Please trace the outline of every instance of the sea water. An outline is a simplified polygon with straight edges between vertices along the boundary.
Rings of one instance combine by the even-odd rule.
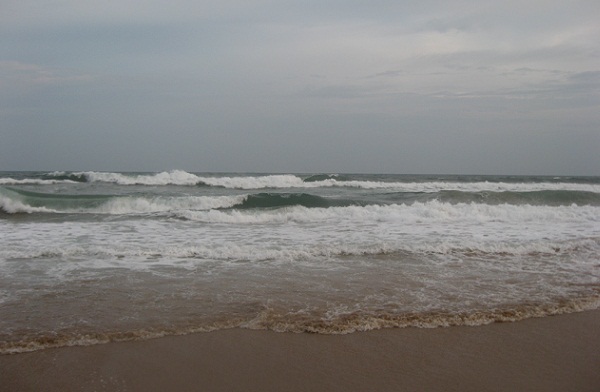
[[[218,174],[174,171],[155,173],[53,172],[0,172],[0,353],[22,352],[52,347],[137,339],[237,327],[292,332],[347,333],[385,327],[475,325],[591,309],[600,306],[600,177],[551,177],[313,174]]]

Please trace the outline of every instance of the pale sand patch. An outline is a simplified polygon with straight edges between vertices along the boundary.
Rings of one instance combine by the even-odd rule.
[[[586,312],[476,327],[458,327],[427,329],[410,328],[381,330],[345,335],[326,335],[283,333],[237,329],[133,342],[114,343],[94,346],[51,349],[30,353],[0,356],[0,391],[332,391],[525,391],[600,392],[600,309]]]

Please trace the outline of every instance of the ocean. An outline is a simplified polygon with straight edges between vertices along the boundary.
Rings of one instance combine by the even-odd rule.
[[[593,309],[600,307],[600,177],[488,176],[354,174],[283,174],[191,173],[179,170],[155,173],[62,172],[0,172],[0,353],[6,354],[75,345],[87,345],[234,328],[267,329],[276,331],[339,334],[380,328],[479,325]]]

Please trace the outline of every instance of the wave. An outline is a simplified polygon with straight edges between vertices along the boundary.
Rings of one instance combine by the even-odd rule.
[[[587,205],[600,206],[600,193],[596,193],[587,191],[561,190],[549,190],[527,191],[523,192],[511,191],[494,192],[484,191],[475,192],[453,191],[445,190],[433,195],[435,199],[443,202],[456,203],[468,203],[491,204],[495,205],[500,204],[527,205],[543,205],[556,206],[576,204],[577,205]],[[403,193],[400,197],[404,197]]]
[[[9,177],[7,178],[0,178],[0,185],[52,185],[64,183],[76,183],[75,181],[62,179],[37,179],[33,178],[19,179],[14,179]]]
[[[77,195],[51,194],[32,192],[16,189],[0,187],[0,210],[6,214],[29,213],[83,213],[120,215],[153,213],[186,210],[207,210],[231,207],[243,204],[247,196],[243,195],[235,196],[188,196],[176,197],[158,196],[148,197],[101,195]]]
[[[33,192],[17,189],[0,187],[0,211],[10,214],[21,213],[76,213],[125,214],[192,211],[204,211],[216,209],[272,209],[284,207],[301,206],[309,208],[325,208],[333,206],[357,205],[358,201],[331,199],[304,193],[263,193],[242,195],[208,196],[159,196],[145,197],[101,195],[82,195],[52,194]]]
[[[337,222],[359,222],[375,224],[389,222],[401,223],[403,225],[417,225],[447,223],[480,224],[492,222],[503,222],[517,224],[536,222],[547,222],[551,224],[563,221],[576,221],[597,224],[600,220],[600,208],[593,206],[532,206],[469,204],[452,204],[433,200],[424,203],[418,202],[411,204],[374,205],[321,208],[309,208],[302,206],[295,206],[283,209],[254,211],[234,210],[186,211],[177,212],[177,216],[184,219],[208,223],[252,224],[282,223],[289,222],[304,223],[332,221]]]
[[[534,317],[542,317],[600,308],[600,296],[593,295],[584,297],[558,301],[551,303],[546,303],[508,306],[492,309],[467,312],[448,312],[440,311],[401,313],[378,311],[329,312],[325,317],[312,316],[305,313],[295,314],[286,313],[282,314],[276,310],[268,308],[251,321],[239,326],[252,329],[267,329],[279,332],[305,332],[325,334],[343,334],[387,328],[401,328],[410,327],[429,328],[459,326],[479,326],[499,322],[514,322]]]
[[[0,187],[0,211],[4,214],[22,213],[53,212],[124,214],[191,210],[200,211],[215,209],[274,209],[284,207],[300,206],[310,208],[320,208],[377,205],[411,205],[415,203],[431,203],[436,201],[453,205],[466,204],[488,205],[543,206],[600,206],[600,194],[583,191],[546,190],[542,191],[520,192],[507,191],[503,192],[469,192],[445,190],[437,193],[417,192],[390,192],[365,196],[360,199],[344,199],[320,196],[308,193],[275,193],[271,192],[241,195],[219,196],[138,196],[92,195],[81,194],[76,195],[33,192],[13,187]]]
[[[189,211],[203,211],[217,209],[270,209],[295,206],[303,206],[309,208],[326,208],[332,206],[340,206],[358,204],[350,200],[337,200],[304,193],[263,193],[242,195],[208,196],[129,196],[52,194],[33,192],[17,189],[0,187],[0,211],[6,214],[25,213],[83,213],[126,214]]]
[[[302,187],[304,183],[302,179],[294,175],[237,176],[233,177],[227,176],[200,176],[180,170],[148,174],[131,174],[104,172],[81,172],[68,174],[63,172],[51,173],[50,176],[55,176],[58,182],[62,180],[94,183],[92,182],[112,183],[120,185],[137,185],[160,186],[169,185],[192,186],[209,186],[236,189],[290,188],[297,187]],[[28,183],[44,183],[51,180],[28,180]],[[7,180],[6,184],[13,184]]]
[[[270,209],[282,207],[299,206],[310,208],[325,208],[335,206],[346,206],[359,204],[358,202],[350,200],[342,200],[322,197],[305,193],[259,193],[246,196],[248,197],[240,204],[233,206],[233,208],[242,209],[271,208]]]
[[[584,255],[596,255],[600,249],[600,237],[565,241],[532,241],[520,244],[506,241],[489,242],[484,240],[458,241],[401,242],[385,240],[370,244],[345,243],[340,242],[333,244],[290,244],[284,247],[269,244],[261,245],[206,241],[206,244],[189,246],[179,245],[162,245],[146,244],[116,245],[112,247],[85,245],[73,245],[57,246],[41,249],[4,250],[0,252],[1,256],[6,259],[63,259],[74,258],[94,260],[94,268],[101,268],[104,259],[106,268],[119,267],[128,270],[138,270],[147,271],[153,267],[147,260],[161,260],[163,264],[175,259],[179,268],[187,262],[192,270],[196,261],[203,260],[237,263],[241,261],[252,262],[289,262],[322,265],[324,258],[355,257],[373,256],[380,259],[387,258],[391,260],[418,258],[422,256],[432,257],[439,256],[454,256],[462,258],[477,258],[486,260],[505,259],[513,257],[534,256],[542,258],[568,256],[573,254]],[[57,269],[57,280],[62,277]]]
[[[312,175],[308,177],[303,180],[305,182],[318,182],[327,180],[346,181],[351,181],[351,177],[349,176],[345,176],[337,174],[315,174],[317,175]]]
[[[151,174],[132,174],[90,171],[84,172],[57,172],[47,173],[29,178],[12,178],[10,177],[0,178],[0,185],[44,185],[65,184],[88,183],[111,183],[121,185],[201,185],[202,182],[198,176],[184,171],[176,170],[175,171],[155,173]]]
[[[159,213],[164,216],[206,223],[251,224],[261,224],[293,222],[303,223],[332,221],[339,222],[359,222],[375,224],[389,222],[406,225],[450,223],[479,224],[490,222],[504,222],[514,224],[525,224],[531,222],[547,222],[551,224],[574,221],[596,225],[600,222],[600,207],[596,196],[585,193],[579,194],[582,199],[592,198],[593,202],[581,206],[557,200],[557,205],[536,204],[506,204],[506,198],[549,197],[542,194],[527,195],[503,194],[490,196],[499,199],[497,203],[485,204],[472,201],[482,199],[484,195],[455,193],[441,193],[440,198],[452,199],[452,202],[435,199],[402,203],[378,204],[355,200],[329,198],[303,193],[265,193],[215,196],[131,196],[109,195],[72,195],[37,193],[14,188],[0,187],[0,210],[3,214],[34,213],[65,213],[122,215]],[[469,202],[456,202],[465,197]]]
[[[62,211],[73,209],[91,209],[99,206],[109,200],[110,196],[98,195],[75,195],[53,194],[41,193],[12,188],[0,187],[0,210],[10,214],[23,213],[56,213]]]
[[[56,172],[51,173],[45,174],[44,173],[43,178],[53,180],[59,180],[74,182],[88,182],[87,176],[82,173],[76,174],[78,173]]]
[[[215,331],[224,329],[239,328],[255,330],[269,330],[280,332],[313,333],[335,335],[388,328],[432,328],[456,326],[479,326],[499,322],[515,322],[527,319],[579,312],[600,308],[600,297],[596,295],[578,297],[561,299],[547,303],[516,305],[509,305],[492,309],[459,312],[435,311],[406,313],[380,310],[363,311],[342,309],[325,312],[291,312],[286,309],[278,309],[268,304],[263,305],[253,317],[234,316],[216,321],[188,325],[165,327],[149,327],[138,329],[118,331],[81,332],[73,331],[54,331],[48,334],[39,333],[16,341],[0,341],[0,354],[12,354],[36,351],[45,349],[72,346],[87,346],[117,342],[146,340],[168,336],[174,336]]]
[[[310,208],[319,208],[377,204],[411,204],[415,202],[426,202],[435,200],[443,203],[458,204],[477,204],[498,205],[503,204],[541,206],[566,206],[570,205],[587,206],[600,206],[600,193],[580,191],[566,191],[562,190],[554,191],[545,190],[543,191],[519,192],[506,191],[502,192],[479,192],[441,191],[436,193],[416,192],[395,192],[382,195],[374,195],[360,200],[328,198],[307,193],[265,193],[249,194],[241,205],[235,205],[234,208],[246,209],[251,208],[272,208],[288,206],[302,206]]]
[[[596,183],[550,182],[521,182],[460,181],[442,180],[414,181],[386,181],[358,180],[348,176],[319,174],[306,177],[291,174],[248,176],[232,176],[220,175],[202,176],[180,170],[166,172],[143,174],[132,174],[88,171],[68,173],[62,172],[48,173],[45,178],[56,178],[52,179],[27,179],[17,180],[4,178],[0,180],[0,185],[35,184],[50,184],[62,181],[74,183],[79,182],[96,182],[111,183],[119,185],[134,185],[163,186],[168,185],[217,187],[233,189],[260,189],[340,187],[377,190],[382,189],[394,190],[400,192],[421,192],[432,193],[446,190],[468,192],[503,192],[507,191],[522,192],[542,191],[546,190],[591,192],[600,194],[600,185]]]

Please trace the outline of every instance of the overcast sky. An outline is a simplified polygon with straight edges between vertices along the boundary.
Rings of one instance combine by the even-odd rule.
[[[91,2],[76,0],[3,0],[0,4],[0,170],[215,171],[260,172],[345,172],[600,175],[600,0],[443,1],[439,0],[301,0],[225,0],[213,1],[181,0],[159,1],[110,0]]]

